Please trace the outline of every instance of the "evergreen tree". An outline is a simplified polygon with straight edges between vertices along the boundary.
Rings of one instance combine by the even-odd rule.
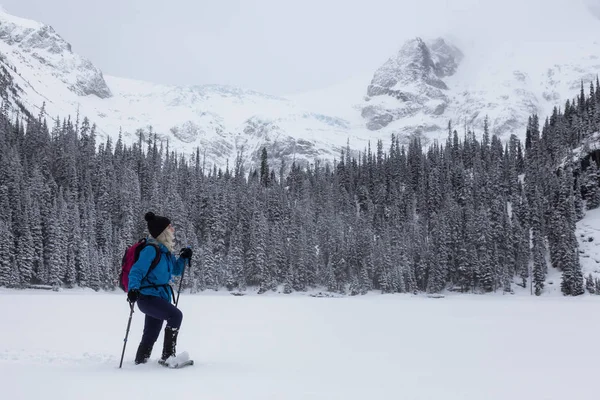
[[[209,233],[206,243],[203,249],[204,260],[203,265],[203,271],[205,286],[208,290],[209,289],[217,290],[219,285],[218,269],[217,261],[215,257],[213,252],[214,244],[212,240],[212,235]]]
[[[590,294],[596,294],[597,289],[596,287],[596,283],[591,273],[586,277],[585,283],[586,289]]]
[[[24,224],[20,230],[20,235],[17,241],[17,245],[16,258],[19,271],[20,280],[20,286],[27,286],[31,281],[33,274],[34,245],[29,225]]]
[[[542,294],[549,265],[563,273],[561,288],[567,296],[584,292],[575,229],[585,210],[599,207],[600,201],[596,154],[585,144],[600,122],[600,86],[596,84],[566,103],[563,111],[557,106],[541,124],[537,114],[529,117],[523,145],[515,134],[505,143],[492,133],[486,117],[481,139],[472,130],[459,135],[449,123],[447,141],[426,146],[417,135],[402,145],[400,136],[393,135],[387,154],[382,141],[358,154],[347,145],[334,163],[299,163],[268,157],[266,147],[259,150],[260,166],[248,173],[240,153],[233,169],[206,166],[199,148],[191,159],[174,151],[150,129],[139,130],[137,143],[125,144],[121,135],[115,144],[109,139],[97,146],[95,128],[87,119],[56,118],[50,121],[51,130],[42,116],[12,123],[0,109],[0,229],[6,239],[0,271],[0,285],[16,287],[37,284],[90,287],[97,290],[114,288],[119,262],[125,247],[146,233],[143,215],[148,210],[170,217],[176,227],[178,244],[194,246],[194,269],[187,274],[182,286],[194,290],[229,288],[265,292],[283,285],[286,292],[323,287],[339,293],[442,291],[448,286],[464,291],[510,290],[514,277],[524,288],[529,281],[537,294]],[[583,160],[581,166],[571,162],[574,148],[580,148]],[[593,287],[588,275],[585,287]]]
[[[597,208],[600,206],[600,176],[598,170],[597,165],[594,159],[590,158],[590,162],[588,167],[585,172],[584,183],[585,192],[586,208],[589,210]]]
[[[261,154],[261,160],[260,179],[261,183],[265,186],[269,186],[269,173],[268,158],[266,148],[263,147]]]
[[[546,261],[544,257],[544,250],[543,239],[538,235],[540,234],[534,231],[532,252],[533,258],[533,282],[535,294],[539,296],[544,288],[545,284],[546,272]]]
[[[45,269],[44,264],[44,241],[42,223],[42,218],[39,198],[35,197],[30,197],[31,205],[29,209],[28,224],[31,235],[32,243],[32,283],[40,283],[43,278]],[[39,181],[40,186],[43,186],[43,182]],[[34,186],[36,184],[34,180],[33,182]]]
[[[0,218],[0,235],[4,239],[0,241],[0,254],[4,255],[0,259],[0,286],[9,287],[13,287],[18,284],[12,280],[12,270],[15,266],[14,262],[15,258],[11,244],[12,240],[12,235],[8,227],[7,222]]]
[[[62,230],[60,218],[59,205],[54,200],[52,209],[48,223],[48,231],[44,248],[45,265],[47,269],[46,275],[47,279],[46,283],[54,287],[58,287],[62,284],[61,273],[64,265],[63,262],[63,244]]]

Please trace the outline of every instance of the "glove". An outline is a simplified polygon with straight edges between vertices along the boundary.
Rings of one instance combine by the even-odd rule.
[[[193,253],[191,248],[187,247],[185,248],[183,248],[180,253],[180,258],[189,259],[191,258]]]
[[[138,289],[133,289],[128,292],[127,297],[128,301],[133,304],[134,303],[137,301],[140,295],[140,293]]]

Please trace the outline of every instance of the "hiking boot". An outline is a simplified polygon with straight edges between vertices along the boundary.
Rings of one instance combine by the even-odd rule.
[[[142,343],[140,343],[139,347],[138,347],[135,359],[135,364],[138,365],[136,364],[146,363],[150,356],[152,351],[153,346]]]
[[[165,327],[164,336],[164,342],[162,356],[159,362],[162,364],[170,357],[176,355],[176,345],[178,333],[178,328]]]

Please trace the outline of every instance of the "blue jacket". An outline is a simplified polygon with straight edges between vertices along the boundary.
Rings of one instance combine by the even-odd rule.
[[[131,268],[129,276],[128,290],[139,289],[141,294],[161,297],[171,302],[172,296],[171,289],[167,285],[171,282],[172,276],[181,276],[185,265],[185,259],[176,257],[168,251],[167,247],[157,241],[154,238],[150,237],[146,240],[159,246],[161,253],[161,259],[153,270],[148,274],[149,267],[154,259],[157,250],[152,246],[148,245],[141,251],[138,259]],[[155,285],[158,287],[144,287]]]

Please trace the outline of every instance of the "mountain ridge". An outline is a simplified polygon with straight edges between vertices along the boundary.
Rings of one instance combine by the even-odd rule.
[[[35,113],[44,105],[48,117],[81,114],[97,125],[99,134],[115,138],[121,131],[125,140],[134,141],[140,132],[157,134],[159,140],[169,140],[170,148],[190,154],[199,146],[206,152],[208,161],[220,166],[233,161],[240,152],[247,154],[246,166],[258,165],[261,147],[266,147],[275,162],[284,157],[289,166],[292,160],[312,163],[317,159],[329,161],[339,157],[341,150],[347,146],[360,152],[379,139],[387,143],[392,135],[406,139],[415,135],[421,136],[424,144],[446,138],[449,121],[453,126],[482,132],[485,115],[489,117],[490,131],[506,140],[512,133],[523,138],[528,116],[536,113],[544,117],[570,97],[574,87],[595,77],[600,69],[600,43],[588,41],[561,47],[561,55],[556,55],[556,43],[523,43],[518,46],[508,42],[478,53],[471,48],[460,48],[446,38],[417,36],[407,41],[372,74],[371,79],[352,84],[352,89],[341,85],[335,90],[281,97],[237,87],[217,84],[182,86],[167,85],[105,75],[88,60],[73,52],[70,44],[48,25],[13,16],[0,10],[0,51],[3,63],[21,89],[14,99],[5,99],[17,110],[16,100]]]

